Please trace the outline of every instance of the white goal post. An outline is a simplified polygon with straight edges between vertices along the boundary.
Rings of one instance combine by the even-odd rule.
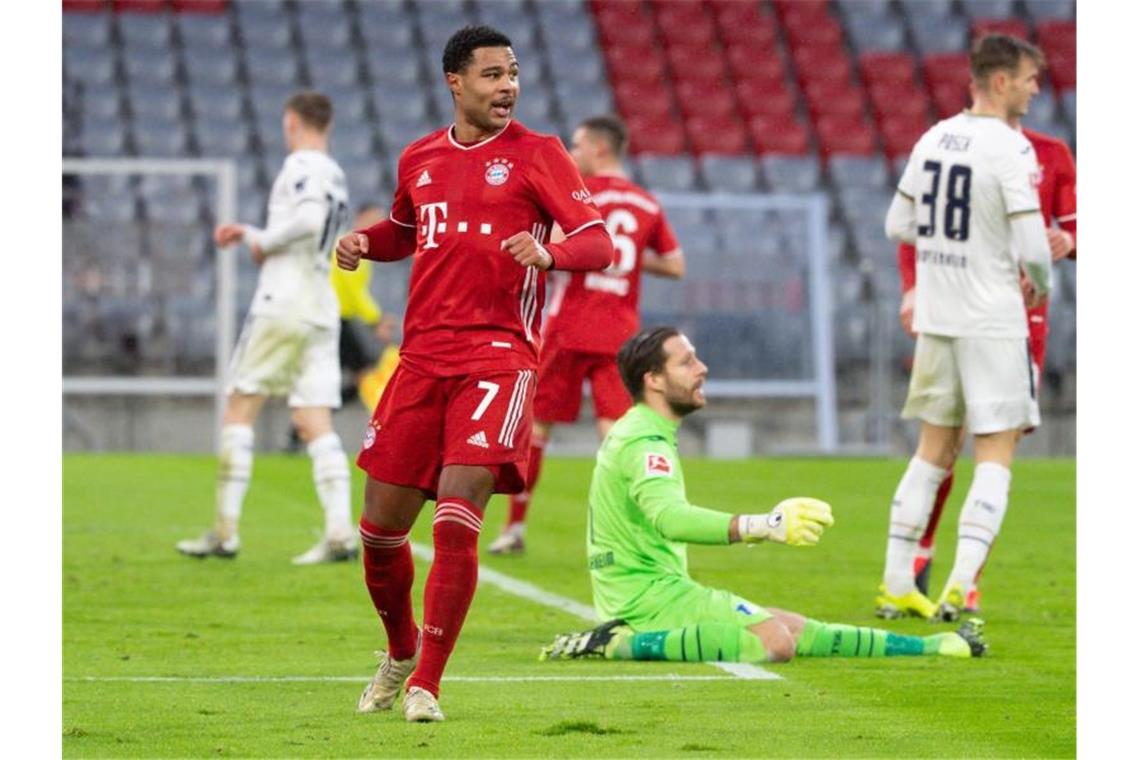
[[[215,369],[213,377],[189,376],[165,376],[147,377],[131,376],[63,375],[63,395],[110,396],[180,396],[215,397],[215,445],[219,439],[221,415],[224,405],[224,380],[235,338],[237,274],[235,257],[215,249],[216,338],[215,343]],[[237,169],[234,161],[217,159],[92,158],[63,158],[62,176],[139,176],[156,175],[210,178],[216,183],[214,214],[219,223],[235,221],[237,214]]]

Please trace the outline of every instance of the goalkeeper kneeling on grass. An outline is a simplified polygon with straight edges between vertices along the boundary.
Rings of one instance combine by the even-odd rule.
[[[599,451],[590,489],[587,544],[595,610],[606,623],[586,632],[561,635],[541,653],[543,659],[594,657],[619,660],[786,662],[795,656],[866,657],[909,655],[980,656],[986,649],[979,620],[970,620],[957,630],[922,637],[897,634],[874,628],[825,623],[795,613],[760,606],[727,591],[703,587],[688,576],[686,544],[724,544],[772,541],[795,546],[816,545],[825,527],[834,524],[830,505],[815,498],[787,498],[765,514],[735,515],[694,506],[687,501],[676,437],[680,419],[704,406],[703,383],[708,372],[688,338],[672,327],[656,327],[639,333],[624,344],[617,357],[621,376],[636,403],[612,428]]]

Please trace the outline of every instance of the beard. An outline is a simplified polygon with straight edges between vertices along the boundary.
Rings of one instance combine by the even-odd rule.
[[[673,413],[679,417],[684,417],[702,408],[705,404],[703,400],[697,400],[695,394],[695,390],[684,397],[676,396],[668,394],[665,399]]]

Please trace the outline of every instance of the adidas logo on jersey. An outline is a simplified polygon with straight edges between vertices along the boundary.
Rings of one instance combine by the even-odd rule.
[[[481,430],[467,439],[468,444],[484,448],[489,448],[489,444],[484,431]]]
[[[422,187],[431,183],[431,178],[427,170],[424,170],[418,179],[416,185],[417,188]]]

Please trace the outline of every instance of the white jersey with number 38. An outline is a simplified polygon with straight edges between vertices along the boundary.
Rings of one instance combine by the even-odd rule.
[[[247,230],[247,240],[261,244],[266,257],[261,269],[250,313],[259,316],[281,317],[288,316],[322,327],[332,327],[338,325],[339,311],[335,294],[329,279],[330,251],[339,235],[347,229],[349,218],[347,187],[343,171],[327,153],[314,150],[303,150],[290,153],[273,185],[269,200],[266,230]]]
[[[1010,219],[1040,211],[1038,193],[1039,171],[1035,152],[1026,137],[997,118],[963,113],[940,122],[925,133],[914,148],[897,190],[916,205],[916,298],[914,327],[917,332],[956,337],[1020,338],[1028,335],[1024,302],[1020,291],[1018,259],[1011,247]]]

